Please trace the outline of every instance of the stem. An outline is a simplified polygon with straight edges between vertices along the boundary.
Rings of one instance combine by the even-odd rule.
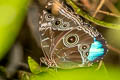
[[[100,26],[112,29],[120,30],[120,24],[114,24],[102,21],[98,20],[91,16],[90,16],[84,12],[76,5],[75,4],[72,0],[66,0],[67,4],[71,6],[77,14],[81,16],[94,23]]]

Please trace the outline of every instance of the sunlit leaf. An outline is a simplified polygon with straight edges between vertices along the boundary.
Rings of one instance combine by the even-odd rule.
[[[19,32],[25,17],[25,14],[27,10],[29,0],[6,0],[8,1],[4,0],[0,0],[0,61],[2,58],[11,47],[15,40]]]

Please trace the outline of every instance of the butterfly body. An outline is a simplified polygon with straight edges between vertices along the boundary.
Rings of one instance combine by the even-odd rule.
[[[89,66],[88,63],[92,63],[97,60],[100,60],[106,52],[107,51],[106,44],[105,40],[104,39],[98,31],[91,26],[90,26],[82,20],[82,19],[71,12],[64,7],[62,7],[62,4],[55,2],[51,3],[47,3],[50,5],[47,5],[45,11],[44,9],[42,15],[40,18],[40,25],[39,30],[40,32],[41,46],[43,50],[45,58],[41,58],[41,61],[50,67],[56,67],[66,69],[74,68],[79,67],[84,67]],[[51,7],[52,6],[55,5],[57,9],[57,15],[53,15],[51,11],[52,11],[51,9],[47,9],[47,7]]]

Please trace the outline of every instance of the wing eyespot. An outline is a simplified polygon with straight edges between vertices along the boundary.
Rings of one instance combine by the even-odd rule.
[[[53,14],[46,14],[45,17],[46,21],[51,21],[55,18],[51,15]]]
[[[78,50],[81,51],[86,52],[87,55],[88,53],[87,54],[88,51],[90,46],[88,45],[90,44],[81,44],[78,46]]]
[[[76,34],[68,34],[70,35],[66,35],[63,39],[63,44],[67,47],[73,47],[77,46],[77,45],[79,41],[79,36]]]
[[[59,18],[57,18],[57,19],[53,21],[53,27],[58,28],[61,26],[62,26],[63,22],[63,20]]]

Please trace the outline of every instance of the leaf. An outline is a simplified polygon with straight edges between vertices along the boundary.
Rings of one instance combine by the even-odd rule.
[[[19,71],[19,80],[30,80],[30,76],[31,74],[27,72],[23,71]]]
[[[34,60],[29,56],[28,58],[28,62],[30,69],[33,74],[37,74],[46,70],[45,69],[44,67],[40,67],[40,65]]]
[[[96,67],[96,66],[91,67],[87,67],[72,69],[55,69],[57,70],[50,68],[49,68],[47,72],[42,72],[38,74],[34,74],[30,76],[30,80],[110,80],[108,77],[106,70],[104,66],[104,63],[101,68],[99,69],[101,70],[95,71]]]
[[[0,0],[0,60],[1,60],[11,47],[15,40],[19,32],[25,17],[28,5],[28,4],[30,0],[6,0],[8,1],[4,0]]]
[[[84,67],[72,69],[64,69],[54,68],[50,68],[40,67],[38,63],[37,63],[30,57],[28,57],[28,61],[30,68],[30,69],[33,74],[30,76],[30,80],[89,80],[87,79],[91,80],[95,80],[95,79],[99,80],[98,77],[101,76],[102,76],[102,80],[108,80],[107,70],[106,69],[103,63],[100,69],[96,71],[96,69],[98,66],[97,62],[96,64],[95,64],[91,67]]]
[[[120,24],[115,24],[102,21],[98,20],[93,17],[90,16],[84,12],[76,5],[75,4],[72,0],[66,0],[67,4],[68,4],[73,8],[76,13],[90,21],[100,26],[112,29],[120,30]]]

